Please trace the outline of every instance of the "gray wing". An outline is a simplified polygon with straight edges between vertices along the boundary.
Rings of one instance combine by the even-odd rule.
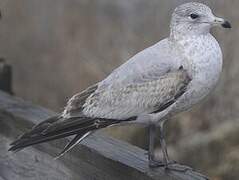
[[[64,118],[77,117],[83,115],[89,117],[96,118],[119,119],[124,120],[143,113],[149,113],[154,111],[168,101],[174,99],[177,94],[181,92],[181,88],[185,86],[188,82],[185,71],[177,69],[182,65],[177,63],[180,62],[180,57],[174,54],[167,39],[165,39],[141,52],[134,56],[128,61],[112,72],[106,79],[91,87],[82,93],[77,94],[71,98],[67,105],[63,114]]]
[[[133,120],[140,114],[160,112],[172,104],[185,92],[190,79],[186,71],[181,68],[179,70],[180,62],[180,57],[173,54],[166,39],[157,44],[139,53],[114,71],[103,81],[90,87],[84,91],[73,96],[69,101],[62,115],[50,118],[35,126],[30,132],[26,133],[14,142],[11,145],[10,151],[20,150],[28,146],[69,136],[75,135],[75,137],[66,147],[62,153],[67,151],[92,132],[98,129],[122,122],[122,120]]]
[[[69,102],[65,110],[64,115],[66,117],[76,117],[84,115],[84,116],[94,118],[100,118],[111,119],[126,120],[130,118],[135,117],[141,114],[150,113],[162,110],[163,107],[166,107],[173,103],[179,97],[185,92],[187,86],[191,79],[189,77],[187,73],[184,69],[177,69],[179,70],[171,71],[166,73],[162,76],[155,80],[148,80],[144,82],[136,83],[130,83],[126,85],[110,86],[104,89],[98,88],[96,84],[84,92],[77,95],[72,98]],[[94,92],[92,93],[93,88]]]
[[[181,68],[175,71],[168,72],[156,80],[150,80],[143,82],[124,85],[120,84],[118,87],[114,86],[109,86],[103,89],[98,87],[99,85],[97,84],[90,87],[81,93],[77,94],[69,101],[67,106],[65,109],[63,116],[59,116],[53,117],[42,122],[33,128],[31,131],[24,134],[11,144],[10,151],[17,151],[29,146],[73,135],[75,135],[75,137],[64,149],[60,155],[62,155],[87,136],[92,132],[98,129],[122,122],[122,120],[134,120],[138,115],[146,113],[153,113],[161,111],[169,106],[176,101],[176,99],[182,95],[186,90],[188,84],[191,80],[185,70]]]
[[[126,85],[132,83],[137,83],[144,82],[150,80],[157,79],[172,69],[177,69],[181,66],[180,61],[180,57],[172,53],[174,52],[171,48],[170,44],[167,39],[165,39],[154,45],[138,53],[125,63],[116,69],[105,79],[99,83],[99,88],[104,88],[108,86],[113,86]]]
[[[74,96],[68,103],[62,116],[57,116],[46,120],[34,127],[31,131],[24,134],[11,144],[10,151],[17,151],[29,146],[73,135],[75,135],[75,137],[64,149],[61,155],[66,152],[92,132],[98,129],[122,122],[122,120],[132,120],[141,114],[158,112],[166,108],[176,101],[176,99],[182,95],[186,90],[187,86],[191,80],[185,70],[181,68],[175,71],[168,72],[156,80],[149,80],[145,82],[137,83],[133,83],[125,85],[119,85],[118,87],[112,86],[103,89],[98,87],[98,84],[92,86],[81,93]]]

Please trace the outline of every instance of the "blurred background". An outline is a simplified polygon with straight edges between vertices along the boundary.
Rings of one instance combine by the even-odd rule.
[[[27,100],[58,112],[62,111],[67,100],[75,93],[104,78],[115,68],[143,49],[155,43],[169,34],[170,15],[176,6],[187,1],[183,0],[120,0],[116,1],[108,0],[26,0],[16,1],[0,0],[0,6],[3,18],[0,24],[0,57],[4,57],[13,68],[13,87],[15,95]],[[238,180],[239,174],[239,83],[239,59],[239,32],[238,27],[239,9],[239,0],[213,0],[209,1],[198,1],[208,4],[213,10],[216,15],[227,18],[234,27],[229,31],[218,27],[212,31],[222,47],[224,56],[224,64],[223,73],[216,89],[209,98],[189,112],[181,114],[171,120],[167,125],[167,136],[170,156],[176,160],[208,174],[214,180]],[[140,127],[113,127],[104,131],[115,137],[126,140],[143,148],[147,148],[147,130]]]

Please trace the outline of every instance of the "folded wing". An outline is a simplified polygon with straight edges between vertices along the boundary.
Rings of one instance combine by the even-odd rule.
[[[168,72],[156,79],[147,79],[147,81],[143,81],[132,83],[125,85],[109,86],[102,88],[97,84],[90,87],[84,91],[72,97],[68,103],[63,114],[62,115],[50,118],[37,125],[30,131],[24,134],[11,144],[10,151],[17,151],[29,146],[69,136],[75,135],[75,137],[65,148],[62,153],[62,155],[82,140],[92,132],[98,129],[104,128],[111,125],[120,123],[123,121],[131,121],[135,120],[137,116],[143,113],[151,113],[160,112],[175,102],[186,90],[188,85],[191,80],[184,69],[181,68],[177,70]]]
[[[166,107],[176,100],[180,96],[185,92],[187,86],[191,79],[189,77],[187,73],[184,69],[180,69],[168,72],[161,76],[156,79],[155,78],[149,79],[145,81],[135,82],[124,85],[118,84],[120,85],[109,86],[105,88],[101,88],[99,87],[93,92],[82,102],[82,94],[78,94],[71,99],[68,104],[65,111],[64,116],[69,117],[77,117],[83,115],[88,117],[97,118],[113,119],[122,120],[126,120],[130,118],[135,117],[141,114],[150,113],[162,110],[162,107]]]

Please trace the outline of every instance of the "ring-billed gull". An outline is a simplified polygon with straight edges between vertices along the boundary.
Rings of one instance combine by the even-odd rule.
[[[90,134],[99,129],[116,124],[129,123],[141,123],[150,127],[149,150],[149,166],[165,165],[167,167],[171,165],[168,155],[165,141],[163,135],[163,127],[164,123],[168,118],[177,113],[186,110],[204,98],[215,86],[219,78],[222,68],[222,53],[217,41],[210,33],[211,27],[220,25],[225,28],[230,28],[231,26],[229,22],[221,18],[214,16],[210,8],[204,4],[192,2],[178,6],[173,13],[170,26],[170,35],[156,44],[140,52],[134,56],[128,61],[115,70],[104,80],[73,96],[66,105],[64,112],[60,115],[46,120],[34,127],[30,132],[26,133],[14,142],[11,145],[10,151],[20,150],[28,146],[68,136],[75,135],[73,139],[64,149],[60,155],[62,155]],[[164,158],[162,163],[156,160],[154,154],[154,149],[155,131],[157,127],[160,131],[160,141]]]

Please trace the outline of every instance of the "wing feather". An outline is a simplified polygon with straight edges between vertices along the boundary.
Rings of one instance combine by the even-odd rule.
[[[191,80],[185,70],[183,68],[168,72],[161,76],[156,79],[154,78],[150,80],[150,79],[144,82],[126,84],[128,85],[109,86],[105,88],[99,88],[92,92],[85,100],[84,98],[84,103],[79,103],[80,97],[76,97],[72,99],[66,108],[67,116],[72,117],[76,117],[82,115],[93,118],[101,118],[110,119],[127,120],[132,117],[138,116],[138,115],[146,113],[159,112],[171,105],[179,97],[185,92],[188,84]],[[77,107],[78,103],[79,104],[81,105]]]
[[[64,148],[62,155],[92,132],[98,129],[120,123],[123,121],[132,121],[136,119],[138,115],[146,113],[152,113],[162,111],[174,103],[178,98],[182,96],[187,89],[187,87],[191,80],[186,71],[182,68],[177,69],[178,64],[172,62],[178,62],[179,57],[172,54],[170,47],[164,48],[171,44],[166,39],[153,46],[137,54],[124,64],[111,73],[106,79],[88,88],[84,91],[73,96],[67,104],[63,113],[59,116],[48,119],[37,125],[30,131],[24,134],[11,144],[10,151],[16,151],[32,145],[70,136],[75,135],[75,138]]]

